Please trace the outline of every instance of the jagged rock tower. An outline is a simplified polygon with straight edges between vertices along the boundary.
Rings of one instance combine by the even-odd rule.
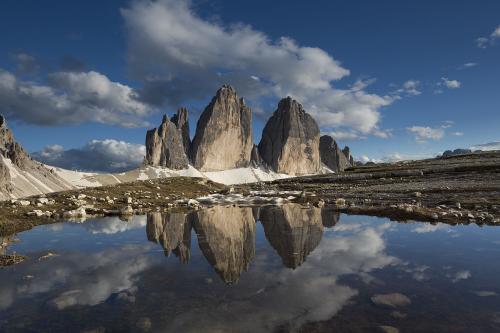
[[[59,177],[55,172],[44,165],[33,160],[30,156],[14,138],[12,131],[8,127],[4,117],[0,114],[0,200],[11,198],[15,198],[52,192],[66,190],[75,188],[71,184]]]
[[[146,135],[146,151],[145,164],[153,166],[161,166],[173,169],[183,169],[188,167],[189,162],[186,152],[190,149],[185,147],[184,141],[183,132],[187,126],[187,111],[180,111],[180,109],[175,117],[174,115],[175,123],[169,120],[167,116],[165,115],[159,128],[156,128],[148,131]]]
[[[327,135],[320,136],[320,143],[319,148],[320,152],[321,160],[327,167],[336,172],[343,171],[347,168],[352,166],[352,164],[346,156],[345,151],[341,150],[337,143],[331,136]]]
[[[289,97],[283,99],[279,102],[278,107],[266,124],[263,131],[262,138],[258,146],[261,159],[276,172],[297,175],[313,174],[319,171],[321,167],[319,148],[320,131],[312,116],[305,112],[301,104]]]
[[[253,149],[252,118],[252,114],[251,109],[246,106],[243,99],[238,97],[234,89],[230,86],[224,85],[217,92],[210,103],[205,109],[198,120],[195,136],[192,143],[191,156],[191,160],[195,168],[201,171],[217,171],[250,166],[252,147]]]

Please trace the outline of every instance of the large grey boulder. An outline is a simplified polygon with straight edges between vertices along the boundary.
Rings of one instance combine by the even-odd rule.
[[[250,109],[245,104],[243,99],[238,97],[234,89],[230,86],[224,85],[217,91],[216,95],[202,113],[198,121],[195,136],[192,143],[191,158],[194,167],[202,171],[217,171],[250,166],[251,154],[253,145],[252,124],[252,114]]]
[[[343,171],[347,168],[352,166],[344,151],[342,151],[336,142],[330,135],[324,135],[320,137],[319,151],[320,149],[321,162],[325,164],[330,170],[337,172]]]
[[[190,156],[190,149],[191,145],[189,125],[188,116],[188,110],[185,108],[180,108],[177,112],[171,119],[171,120],[176,126],[181,133],[183,143],[186,156]]]
[[[145,163],[146,165],[167,167],[173,169],[183,169],[188,167],[189,162],[186,154],[181,130],[165,115],[159,128],[156,128],[147,132],[146,137],[146,154]]]
[[[319,144],[320,132],[318,126],[312,116],[305,112],[301,104],[289,97],[279,101],[278,107],[266,124],[263,131],[262,138],[259,144],[259,152],[262,160],[276,172],[296,175],[313,174],[320,170],[321,164],[319,150]]]

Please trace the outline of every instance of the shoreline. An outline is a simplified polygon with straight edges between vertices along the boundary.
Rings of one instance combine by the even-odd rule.
[[[141,181],[53,193],[16,200],[0,202],[0,235],[8,235],[30,229],[37,225],[54,223],[70,219],[82,219],[95,216],[127,216],[144,214],[154,211],[167,211],[175,209],[192,209],[216,204],[259,205],[266,204],[264,198],[279,198],[283,201],[333,209],[342,213],[383,217],[398,221],[438,222],[456,224],[500,225],[500,152],[487,152],[479,154],[458,156],[447,158],[359,167],[352,168],[339,174],[297,177],[274,181],[237,185],[230,187],[201,178],[180,177]],[[213,195],[226,196],[231,194],[240,196],[241,200],[232,202],[197,202],[197,198]],[[290,192],[295,194],[291,199]],[[256,197],[261,201],[255,202]]]

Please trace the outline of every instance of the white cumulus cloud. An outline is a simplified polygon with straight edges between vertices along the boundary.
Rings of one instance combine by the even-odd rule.
[[[49,74],[45,84],[29,81],[21,80],[10,72],[0,69],[0,112],[4,114],[9,118],[32,124],[50,126],[73,124],[85,122],[94,122],[129,127],[143,126],[148,125],[143,119],[154,111],[151,107],[137,99],[137,94],[131,87],[112,81],[104,75],[95,71],[83,72],[57,72]]]
[[[364,90],[369,83],[357,84],[345,89],[334,87],[333,83],[349,75],[350,71],[342,66],[339,61],[320,48],[300,45],[291,38],[285,37],[273,40],[264,33],[242,23],[224,26],[220,24],[204,20],[193,11],[188,1],[163,0],[135,2],[129,7],[122,10],[128,32],[130,72],[146,84],[141,91],[142,100],[155,104],[168,103],[176,107],[188,100],[193,99],[202,101],[211,96],[221,84],[228,83],[234,86],[240,94],[256,104],[260,97],[282,98],[288,95],[300,101],[324,129],[344,128],[368,135],[379,129],[380,109],[394,102],[393,97],[368,93]]]
[[[442,77],[441,80],[442,80],[441,84],[450,89],[456,89],[461,87],[461,82],[460,82],[457,80],[451,80],[445,77]]]
[[[65,150],[62,146],[58,145],[49,146],[38,152],[32,154],[33,158],[49,165],[72,170],[106,172],[118,172],[130,170],[139,166],[143,161],[145,154],[145,146],[111,139],[105,140],[93,140],[84,145],[82,148]]]
[[[415,141],[418,143],[423,143],[427,141],[428,140],[441,140],[445,135],[445,131],[443,127],[431,128],[433,127],[425,126],[413,126],[407,128],[407,131],[415,135]]]

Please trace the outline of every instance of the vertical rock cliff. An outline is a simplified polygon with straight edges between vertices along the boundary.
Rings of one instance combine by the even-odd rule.
[[[279,101],[278,107],[266,124],[263,131],[262,138],[258,146],[260,155],[263,161],[275,171],[279,173],[284,173],[292,175],[297,175],[312,174],[318,172],[321,166],[319,150],[319,142],[320,134],[318,126],[312,117],[304,111],[301,104],[289,97]]]
[[[347,168],[353,166],[349,160],[346,156],[344,151],[342,151],[336,142],[331,136],[327,135],[323,135],[320,139],[319,149],[321,158],[321,162],[325,164],[329,168],[333,171],[338,172],[343,171]]]
[[[342,150],[345,156],[349,162],[351,166],[354,166],[354,160],[352,154],[351,156],[350,148],[347,146],[345,146],[343,150]]]
[[[156,128],[147,132],[146,137],[146,153],[145,164],[153,166],[161,166],[173,169],[182,169],[187,168],[189,163],[184,142],[182,131],[182,126],[184,126],[178,113],[176,120],[177,124],[181,124],[181,129],[165,115],[159,128]]]
[[[216,95],[202,113],[198,121],[195,136],[192,143],[191,158],[194,167],[201,171],[217,171],[250,166],[251,154],[253,145],[252,124],[252,114],[250,109],[245,104],[243,99],[238,97],[234,89],[230,86],[224,85],[217,91]]]
[[[0,200],[35,195],[52,192],[73,189],[74,187],[66,181],[59,177],[44,165],[33,160],[30,156],[14,138],[12,131],[8,127],[5,118],[0,114]]]
[[[170,120],[175,124],[177,128],[181,133],[183,143],[186,156],[189,157],[190,155],[190,151],[191,145],[189,125],[188,116],[188,110],[185,108],[180,108],[177,112]]]

